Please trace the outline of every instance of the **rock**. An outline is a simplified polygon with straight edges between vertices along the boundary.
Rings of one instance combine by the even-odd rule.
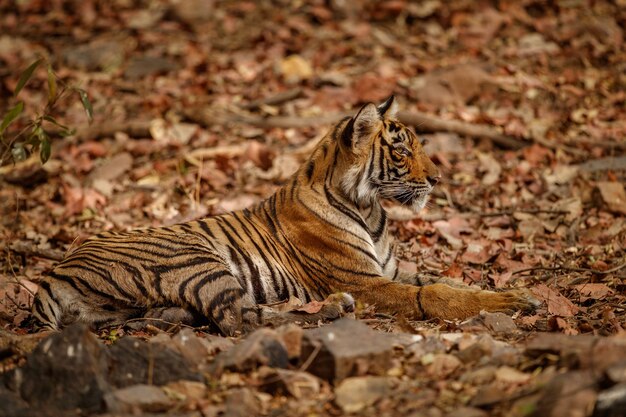
[[[499,381],[508,384],[523,384],[527,382],[531,379],[531,375],[522,372],[510,367],[506,366],[501,366],[495,373],[495,378]]]
[[[479,318],[487,329],[497,334],[506,334],[511,333],[517,330],[517,326],[513,320],[510,316],[500,312],[495,312],[495,313],[483,311],[479,314]]]
[[[105,396],[105,401],[108,411],[116,413],[131,413],[135,414],[140,411],[153,412],[158,412],[168,410],[173,404],[169,397],[158,387],[151,385],[138,384],[111,392]]]
[[[626,382],[626,360],[624,360],[619,362],[608,368],[606,372],[609,379],[614,383],[622,383]]]
[[[484,411],[477,408],[469,407],[461,407],[445,415],[445,417],[488,417],[488,414]]]
[[[229,370],[241,372],[245,372],[262,365],[279,368],[286,368],[289,363],[288,353],[281,339],[276,331],[270,329],[262,328],[247,336],[242,342],[230,349],[217,355],[210,369],[211,372],[219,375],[225,370]]]
[[[246,417],[259,415],[259,401],[256,396],[254,391],[248,388],[242,388],[238,389],[232,389],[226,394],[223,417]]]
[[[208,335],[206,338],[197,336],[194,331],[188,328],[184,328],[171,338],[171,346],[183,356],[191,363],[203,363],[216,353],[228,350],[235,345],[230,339],[220,336]]]
[[[444,379],[454,372],[454,371],[460,367],[462,363],[456,356],[450,354],[441,353],[433,355],[432,361],[427,368],[428,373],[437,379]]]
[[[158,386],[180,380],[203,381],[203,377],[200,373],[192,369],[193,367],[181,354],[159,343],[147,343],[139,339],[127,337],[121,339],[109,348],[107,355],[109,359],[109,366],[108,377],[112,384],[119,388],[144,383],[153,384]]]
[[[308,371],[330,382],[338,382],[350,376],[361,375],[368,373],[379,375],[384,375],[391,366],[391,361],[394,344],[393,339],[380,332],[372,330],[366,325],[356,320],[342,318],[327,326],[304,331],[301,358],[302,363],[309,361]]]
[[[367,376],[365,377],[355,377],[347,378],[338,385],[335,390],[335,401],[342,410],[347,413],[356,413],[373,404],[382,398],[387,397],[390,393],[395,383],[394,379],[387,377],[381,377]]]
[[[121,152],[106,160],[100,165],[92,171],[88,178],[92,181],[101,180],[111,181],[116,179],[129,170],[132,166],[133,162],[133,158],[129,152]]]
[[[470,403],[472,406],[481,407],[491,406],[492,405],[500,402],[507,398],[511,394],[508,394],[501,384],[495,381],[485,385],[480,386],[477,393],[472,399]]]
[[[595,407],[593,417],[623,417],[626,413],[626,383],[621,383],[599,393]]]
[[[199,399],[204,398],[207,392],[207,385],[201,382],[193,381],[188,381],[182,380],[173,382],[172,382],[163,387],[164,391],[172,397],[177,398],[184,400],[195,400]]]
[[[16,391],[34,408],[44,408],[48,410],[73,410],[80,409],[82,413],[89,414],[103,411],[103,396],[112,390],[106,379],[107,369],[107,361],[102,346],[86,326],[77,324],[68,327],[59,333],[55,333],[40,343],[27,357],[25,365],[15,371],[14,378]]]
[[[63,50],[62,55],[68,66],[75,68],[89,71],[108,70],[112,70],[120,66],[123,61],[125,52],[121,42],[113,40],[97,40],[90,43],[77,46],[73,45]]]
[[[6,390],[4,387],[0,386],[0,409],[2,417],[15,417],[32,416],[35,414],[32,409],[30,409],[27,403],[16,393]]]
[[[593,370],[586,370],[584,371],[572,371],[558,375],[552,379],[542,391],[542,394],[537,403],[536,415],[544,417],[584,417],[589,415],[588,411],[592,410],[598,396],[596,391],[597,387]]]
[[[180,67],[174,62],[168,58],[164,57],[143,56],[141,57],[135,57],[131,58],[124,72],[124,77],[134,81],[148,76],[167,73],[176,70]]]
[[[304,331],[301,327],[294,324],[286,324],[288,325],[281,326],[276,329],[276,331],[281,339],[286,348],[289,359],[292,360],[300,357],[302,348],[302,339]]]
[[[274,369],[265,367],[259,370],[259,377],[263,382],[261,386],[264,391],[273,394],[290,395],[297,399],[310,399],[314,397],[320,392],[321,382],[318,378],[306,372],[294,371],[279,369]]]
[[[173,14],[182,22],[193,26],[207,21],[214,15],[214,1],[206,0],[169,0]]]

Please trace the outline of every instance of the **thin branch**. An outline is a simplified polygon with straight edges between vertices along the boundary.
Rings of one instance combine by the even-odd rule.
[[[300,97],[303,92],[302,88],[297,87],[268,97],[252,101],[248,103],[240,104],[239,106],[244,109],[249,110],[254,110],[258,109],[262,106],[267,105],[278,105],[292,100]]]
[[[53,249],[43,249],[36,246],[29,242],[19,241],[8,245],[8,248],[12,251],[25,255],[29,255],[36,256],[43,258],[59,261],[63,260],[64,254],[62,251]]]
[[[513,275],[520,274],[527,272],[542,271],[559,271],[582,272],[589,272],[600,275],[607,275],[618,271],[626,267],[626,261],[624,263],[604,271],[599,270],[590,268],[571,267],[563,266],[548,267],[540,266],[522,269],[513,272]]]

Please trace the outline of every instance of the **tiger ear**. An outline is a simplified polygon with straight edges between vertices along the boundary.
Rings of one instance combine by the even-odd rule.
[[[352,148],[358,146],[361,140],[373,133],[381,119],[377,107],[372,103],[368,103],[362,107],[356,115],[347,123],[342,135],[342,141],[347,147]]]
[[[392,119],[395,118],[398,110],[398,105],[394,95],[392,95],[384,102],[378,106],[378,112],[381,118],[388,118]]]

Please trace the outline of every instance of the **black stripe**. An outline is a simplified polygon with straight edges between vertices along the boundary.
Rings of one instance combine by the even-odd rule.
[[[325,184],[324,187],[325,196],[332,207],[339,211],[354,221],[366,231],[368,231],[368,228],[361,216],[339,201],[333,196],[331,190],[329,189],[327,184]]]

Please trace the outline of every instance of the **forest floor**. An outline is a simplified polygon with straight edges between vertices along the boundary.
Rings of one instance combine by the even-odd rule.
[[[30,2],[0,3],[0,117],[18,102],[12,95],[24,68],[44,56],[63,86],[84,88],[93,107],[93,121],[88,125],[83,103],[73,95],[57,103],[50,113],[58,122],[77,129],[73,136],[60,137],[58,128],[50,124],[51,158],[42,166],[37,155],[0,170],[0,414],[46,413],[43,405],[78,414],[167,413],[171,415],[297,415],[528,416],[619,416],[626,408],[626,92],[626,1],[454,1],[261,1],[143,0]],[[122,327],[92,334],[75,327],[59,335],[33,335],[29,311],[39,278],[80,241],[100,231],[172,224],[242,208],[268,197],[295,171],[315,142],[335,119],[369,101],[380,102],[395,93],[404,116],[429,141],[426,150],[444,173],[429,206],[416,216],[397,207],[389,207],[402,268],[447,276],[488,289],[527,287],[543,304],[532,314],[484,314],[463,322],[414,322],[377,313],[371,306],[359,306],[355,314],[361,324],[343,320],[329,325],[263,330],[245,338],[225,339],[200,330],[134,332]],[[5,133],[17,132],[46,107],[49,86],[45,66],[39,67],[19,96],[26,110]],[[69,370],[61,366],[48,352],[70,353],[73,341],[91,352]],[[135,377],[125,381],[112,363],[134,357]],[[146,351],[159,353],[146,359],[128,346],[126,334],[141,339]],[[77,385],[95,387],[87,399]],[[330,331],[337,340],[334,345],[323,341]]]

